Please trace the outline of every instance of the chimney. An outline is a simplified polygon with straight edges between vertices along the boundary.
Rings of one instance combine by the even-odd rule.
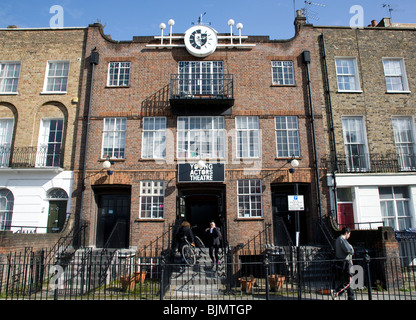
[[[372,20],[371,23],[371,27],[377,27],[377,23],[378,24],[377,20]]]
[[[303,16],[302,11],[303,10],[297,10],[296,13],[296,17],[294,22],[295,28],[295,33],[297,34],[300,30],[302,27],[302,26],[306,25],[306,17]]]

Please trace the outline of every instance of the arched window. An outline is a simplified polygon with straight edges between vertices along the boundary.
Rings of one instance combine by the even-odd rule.
[[[47,227],[48,233],[60,232],[64,225],[66,219],[67,213],[66,215],[67,207],[68,195],[65,190],[58,188],[49,191],[47,195],[49,201],[48,222]]]
[[[0,231],[10,230],[13,211],[14,203],[14,197],[11,191],[7,189],[0,189]]]

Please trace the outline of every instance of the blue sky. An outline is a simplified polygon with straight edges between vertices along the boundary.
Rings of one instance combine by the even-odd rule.
[[[0,29],[12,25],[34,28],[39,27],[49,27],[49,21],[54,15],[48,12],[52,5],[61,5],[64,11],[64,27],[80,26],[84,27],[99,20],[105,27],[104,32],[110,35],[115,40],[132,40],[133,36],[152,36],[160,34],[159,24],[163,22],[167,25],[168,20],[172,18],[176,21],[173,32],[178,33],[184,33],[198,19],[199,15],[205,12],[204,22],[211,22],[211,26],[221,33],[230,32],[227,22],[231,17],[236,23],[241,22],[244,26],[242,33],[246,35],[268,35],[272,39],[286,39],[294,36],[294,9],[293,0],[135,0],[120,0],[116,1],[100,0],[0,0]],[[326,5],[324,7],[310,4],[309,9],[315,13],[308,20],[315,25],[338,25],[347,26],[352,16],[349,9],[354,5],[361,5],[364,10],[364,22],[367,26],[374,19],[379,20],[390,15],[387,8],[383,8],[383,4],[390,4],[394,10],[392,11],[393,22],[416,23],[416,0],[314,0],[310,2]],[[305,7],[305,0],[295,0],[297,10]]]

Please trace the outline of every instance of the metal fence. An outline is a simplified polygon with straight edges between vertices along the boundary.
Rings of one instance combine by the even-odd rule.
[[[287,251],[272,251],[265,255],[232,255],[231,251],[223,255],[219,265],[213,264],[207,257],[199,259],[199,263],[193,266],[183,266],[178,255],[162,257],[138,257],[135,253],[111,250],[102,251],[89,249],[78,250],[69,260],[61,259],[53,264],[44,262],[45,253],[10,255],[0,266],[0,299],[13,300],[204,300],[332,300],[331,290],[336,285],[332,272],[332,260],[318,254],[310,255],[300,254],[301,259],[296,260],[295,247]],[[375,258],[365,255],[354,260],[358,271],[353,278],[356,300],[416,300],[416,274],[414,258],[402,257],[397,259]]]

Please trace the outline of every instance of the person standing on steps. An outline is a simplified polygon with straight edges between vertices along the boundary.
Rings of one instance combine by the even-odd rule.
[[[207,243],[209,247],[209,254],[213,264],[219,264],[219,249],[222,237],[221,233],[220,228],[216,227],[215,221],[211,221],[210,223],[210,227],[205,230],[207,234],[208,243],[207,241]]]
[[[348,241],[349,237],[350,239],[351,232],[350,228],[344,227],[341,232],[341,235],[337,239],[335,245],[335,251],[336,259],[334,267],[335,267],[335,274],[336,280],[340,282],[340,284],[332,294],[332,298],[335,299],[342,295],[346,290],[348,295],[348,300],[355,300],[354,292],[351,286],[351,278],[352,276],[351,269],[353,265],[352,258],[354,254],[354,250],[352,246]]]

